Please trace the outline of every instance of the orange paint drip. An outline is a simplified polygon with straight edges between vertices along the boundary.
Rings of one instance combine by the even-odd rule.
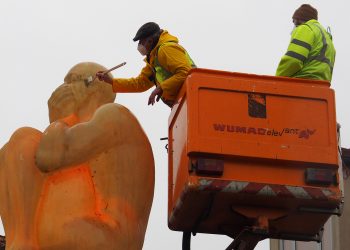
[[[79,121],[79,120],[78,116],[74,113],[72,114],[71,115],[66,117],[61,120],[62,121],[68,125],[70,127],[76,125]]]
[[[75,166],[69,166],[69,168],[65,168],[50,174],[46,179],[44,183],[40,200],[36,215],[36,225],[39,225],[40,219],[45,212],[45,206],[48,200],[52,187],[72,180],[80,179],[85,185],[84,186],[89,190],[84,190],[88,193],[93,194],[93,209],[86,207],[87,216],[92,217],[113,227],[119,227],[119,222],[115,220],[110,216],[103,211],[106,209],[107,204],[103,200],[102,196],[96,188],[93,180],[90,165],[87,163],[83,163]],[[69,116],[62,119],[62,121],[68,125],[69,127],[73,126],[79,122],[79,118],[74,114]],[[134,211],[128,211],[124,213],[127,214],[131,217],[135,217]],[[126,210],[133,210],[129,204]]]

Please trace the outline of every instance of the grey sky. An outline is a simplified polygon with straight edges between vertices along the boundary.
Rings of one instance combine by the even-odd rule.
[[[148,21],[158,22],[160,26],[179,38],[181,43],[188,51],[199,67],[231,71],[270,75],[274,74],[280,57],[285,53],[293,26],[291,17],[295,9],[303,3],[309,3],[318,9],[320,22],[325,26],[331,26],[337,55],[332,84],[336,92],[337,120],[342,126],[342,138],[343,146],[350,147],[350,120],[348,113],[350,87],[347,76],[350,54],[348,47],[350,43],[348,32],[350,3],[344,0],[330,1],[311,1],[251,0],[211,1],[207,0],[195,1],[154,1],[70,0],[14,0],[8,1],[2,0],[0,7],[0,25],[1,29],[0,50],[1,87],[0,96],[0,112],[1,118],[0,147],[7,142],[13,132],[19,127],[28,126],[43,130],[48,126],[48,112],[46,103],[53,90],[62,83],[65,75],[72,66],[83,61],[94,61],[109,68],[127,60],[127,65],[114,72],[114,76],[123,77],[136,76],[143,65],[142,58],[136,49],[137,45],[132,39],[140,25]],[[146,250],[165,249],[173,250],[181,249],[181,234],[167,229],[167,156],[164,143],[158,139],[167,136],[167,125],[169,110],[165,105],[158,103],[154,106],[146,106],[150,91],[142,94],[118,94],[116,102],[125,105],[136,115],[150,139],[156,160],[156,185],[154,201],[144,247]],[[199,235],[193,238],[193,249],[224,249],[232,241],[227,237]],[[256,249],[268,249],[268,244],[266,240]]]

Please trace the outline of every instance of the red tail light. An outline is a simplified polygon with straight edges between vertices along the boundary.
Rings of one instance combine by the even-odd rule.
[[[211,175],[220,176],[223,174],[224,166],[224,162],[223,160],[211,159],[198,159],[196,163],[195,169],[197,174],[200,175]]]
[[[308,168],[305,173],[306,183],[312,185],[326,185],[328,186],[333,184],[337,184],[337,177],[335,173],[335,172],[330,169],[324,169]]]

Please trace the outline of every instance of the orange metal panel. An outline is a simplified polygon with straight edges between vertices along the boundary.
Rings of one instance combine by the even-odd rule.
[[[269,236],[277,238],[278,233],[315,235],[330,215],[323,213],[315,213],[315,210],[330,211],[339,207],[342,198],[337,181],[326,187],[308,185],[305,181],[305,170],[310,167],[314,168],[331,169],[337,179],[338,159],[334,92],[328,82],[267,76],[261,76],[201,69],[193,69],[188,77],[179,95],[178,100],[169,117],[169,200],[168,205],[169,227],[175,230],[185,230],[212,233],[237,233],[243,227],[253,223],[251,217],[266,216],[274,229]],[[196,171],[197,158],[221,159],[224,163],[224,171],[221,177],[199,175]],[[306,232],[300,230],[298,224],[308,218],[310,224]],[[301,208],[306,208],[307,212],[301,212]]]
[[[234,73],[225,77],[212,74],[194,71],[188,81],[186,93],[190,108],[188,118],[190,120],[189,133],[190,140],[188,152],[205,152],[276,159],[293,160],[311,162],[321,162],[331,164],[337,164],[336,133],[334,94],[330,88],[317,86],[317,80],[308,86],[301,80],[279,83],[276,78],[247,75],[246,78],[236,77]],[[248,113],[248,93],[256,93],[266,95],[266,119],[251,117]]]

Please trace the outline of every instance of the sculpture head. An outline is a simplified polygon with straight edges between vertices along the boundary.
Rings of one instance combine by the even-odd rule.
[[[74,113],[76,114],[82,111],[93,114],[96,109],[100,106],[107,103],[113,103],[117,94],[113,93],[111,85],[101,81],[96,78],[92,83],[86,86],[84,80],[91,76],[95,76],[96,72],[108,70],[106,68],[96,63],[88,62],[84,62],[76,65],[70,69],[64,79],[64,83],[59,86],[52,94],[48,101],[50,123]]]

